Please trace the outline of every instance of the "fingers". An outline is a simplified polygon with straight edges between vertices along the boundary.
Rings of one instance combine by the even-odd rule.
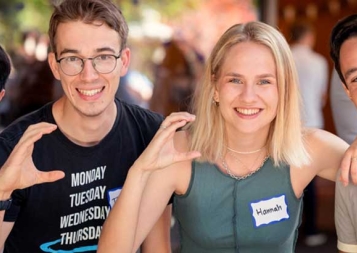
[[[197,158],[201,156],[201,153],[197,151],[193,151],[189,152],[176,154],[178,155],[175,158],[175,162],[183,162],[181,161],[191,160]]]
[[[341,163],[341,171],[340,180],[345,186],[348,185],[350,176],[351,174],[352,182],[355,184],[357,184],[357,156],[352,156],[352,152],[347,151]]]
[[[63,171],[57,171],[43,172],[39,171],[37,176],[37,180],[36,184],[38,184],[52,182],[56,181],[60,179],[64,178],[65,174]]]
[[[357,184],[357,156],[353,156],[352,158],[351,156],[351,167],[350,172],[352,179],[353,184]],[[348,184],[348,181],[347,182]]]
[[[20,139],[17,145],[15,146],[14,151],[22,153],[27,151],[27,148],[31,146],[37,141],[45,134],[49,134],[57,128],[57,126],[53,124],[43,122],[33,125],[29,126],[28,128]]]
[[[31,125],[29,126],[19,141],[19,143],[28,142],[30,139],[30,142],[34,142],[41,138],[43,134],[48,134],[55,130],[57,127],[56,125],[45,122],[42,122],[37,124]]]
[[[173,164],[177,162],[183,161],[195,158],[200,156],[201,154],[195,151],[191,152],[181,152],[176,149],[176,145],[177,143],[174,136],[177,129],[182,127],[188,123],[195,120],[195,116],[191,114],[184,112],[178,113],[173,113],[164,120],[161,126],[148,146],[135,163],[140,170],[149,171],[153,171],[158,169],[162,169]],[[180,150],[186,150],[181,148],[180,148]]]
[[[165,119],[160,128],[161,130],[160,136],[163,136],[162,140],[162,143],[166,142],[169,139],[175,134],[176,130],[186,125],[187,123],[192,122],[195,120],[195,115],[185,112],[180,112],[178,113],[173,113]],[[200,152],[196,151],[193,151],[189,152],[176,152],[174,157],[173,158],[173,162],[180,162],[197,158],[201,156]]]
[[[158,131],[153,139],[162,147],[168,140],[173,138],[173,136],[178,128],[182,127],[188,122],[185,120],[180,120],[173,122],[174,121],[170,121],[170,125],[163,125],[166,127],[160,127],[159,131]]]
[[[57,126],[52,124],[46,123],[40,123],[38,124],[32,125],[26,130],[24,134],[16,145],[8,158],[3,167],[9,167],[18,166],[23,163],[26,159],[32,155],[33,146],[35,142],[41,138],[43,134],[47,134],[55,130]]]
[[[181,121],[185,123],[179,127],[181,127],[188,123],[189,122],[191,122],[195,120],[195,115],[185,112],[179,112],[175,113],[171,113],[162,123],[160,127],[160,130],[165,130],[171,126],[174,122],[178,122]],[[174,129],[176,130],[178,128],[171,128],[171,130]]]
[[[353,184],[357,184],[357,138],[350,146],[345,153],[345,154],[341,163],[341,170],[340,181],[346,186],[349,182],[349,178],[351,177]]]
[[[343,159],[341,163],[341,168],[340,181],[346,186],[348,184],[349,180],[349,176],[351,164],[351,156],[346,154]]]

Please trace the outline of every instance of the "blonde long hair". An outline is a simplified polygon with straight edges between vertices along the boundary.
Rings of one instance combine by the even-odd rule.
[[[225,154],[227,142],[225,132],[225,124],[222,116],[219,111],[219,108],[212,103],[215,87],[215,81],[212,76],[219,76],[227,52],[235,45],[242,42],[250,41],[267,46],[272,51],[276,66],[279,99],[276,118],[271,124],[267,140],[268,153],[277,167],[281,162],[299,167],[310,162],[310,158],[304,144],[300,114],[300,97],[298,89],[298,81],[295,66],[289,46],[281,33],[274,28],[264,23],[257,21],[235,25],[228,29],[221,37],[213,49],[207,63],[203,79],[201,83],[196,89],[193,101],[193,111],[196,115],[196,121],[188,127],[191,138],[190,149],[200,151],[202,155],[200,160],[204,161],[215,162],[219,159],[220,155]]]

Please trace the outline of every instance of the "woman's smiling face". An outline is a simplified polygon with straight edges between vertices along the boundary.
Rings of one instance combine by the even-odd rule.
[[[278,104],[278,92],[276,72],[276,66],[273,55],[269,48],[263,45],[253,42],[248,41],[237,44],[228,51],[226,55],[221,69],[217,78],[216,89],[214,98],[219,104],[220,111],[226,123],[226,129],[228,134],[247,133],[254,133],[262,131],[267,134],[271,124],[276,116]]]

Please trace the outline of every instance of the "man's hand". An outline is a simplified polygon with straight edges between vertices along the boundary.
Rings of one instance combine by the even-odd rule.
[[[341,173],[340,180],[345,186],[349,183],[349,179],[351,176],[353,184],[357,184],[357,137],[354,141],[346,151],[341,164]]]
[[[37,184],[56,181],[64,177],[64,172],[60,171],[42,172],[38,170],[33,163],[32,154],[35,142],[41,138],[44,134],[48,134],[55,130],[58,126],[44,122],[29,126],[18,143],[14,148],[12,152],[3,166],[0,170],[0,199],[9,198],[13,190],[18,189],[22,189]]]

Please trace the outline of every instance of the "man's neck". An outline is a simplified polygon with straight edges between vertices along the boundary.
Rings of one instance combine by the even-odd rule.
[[[65,105],[66,100],[63,98],[54,103],[52,111],[57,125],[59,129],[69,140],[78,145],[87,147],[96,145],[109,133],[113,126],[116,118],[117,110],[114,100],[104,112],[99,115],[90,117],[85,115],[81,114],[72,107],[69,107]]]

